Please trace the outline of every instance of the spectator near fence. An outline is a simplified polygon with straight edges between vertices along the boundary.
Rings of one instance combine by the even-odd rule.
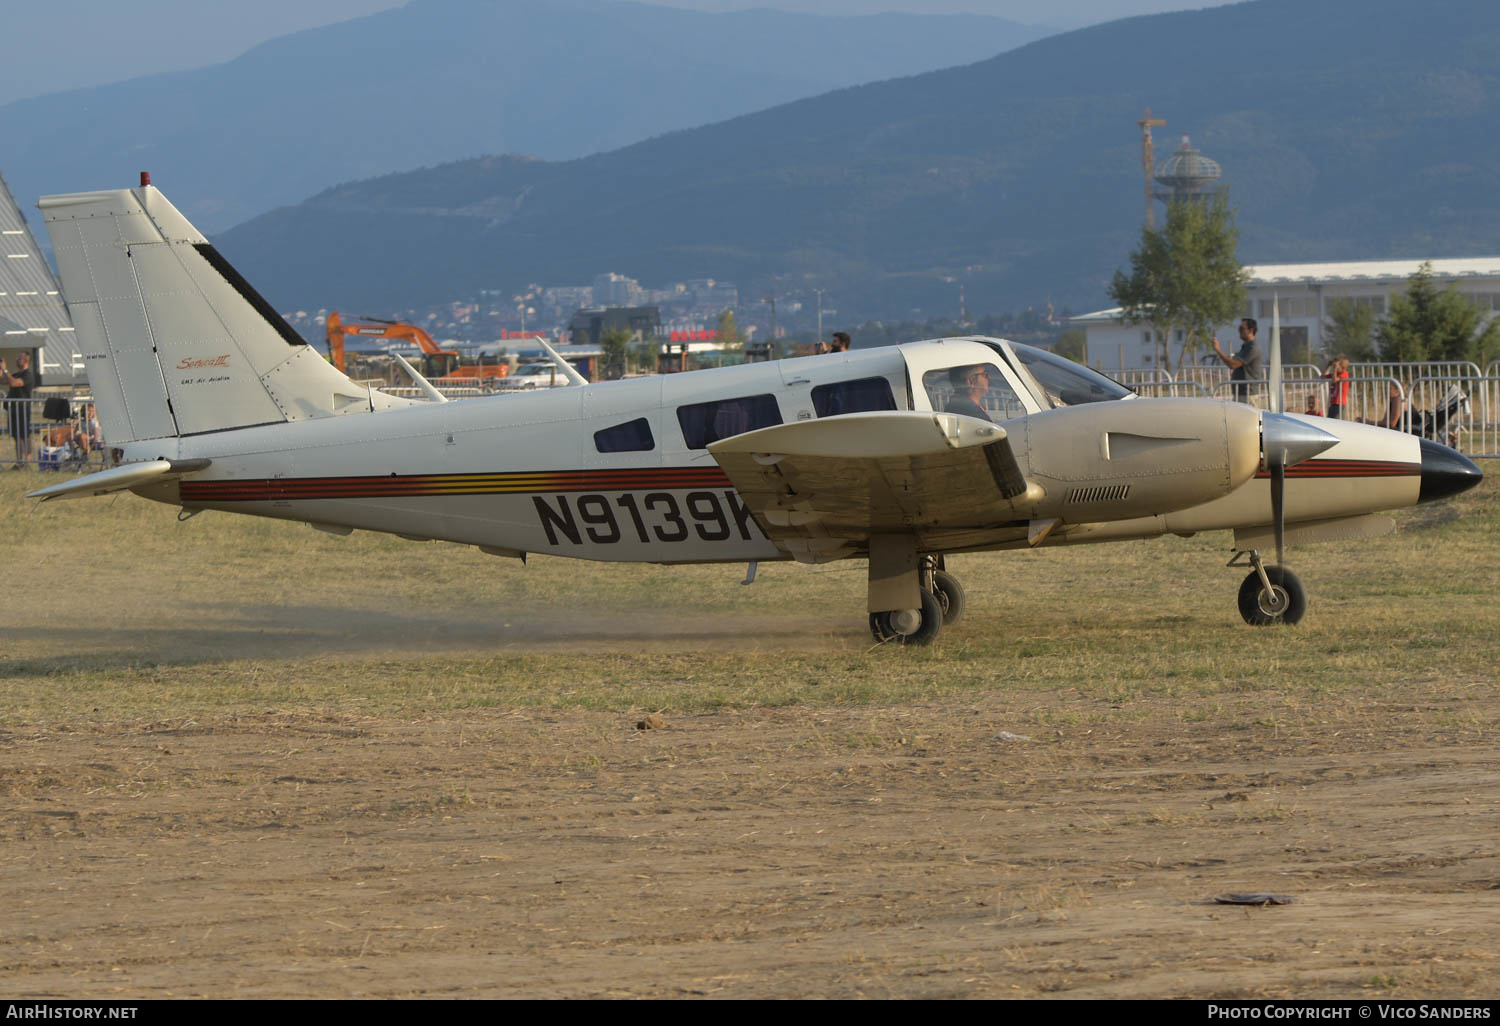
[[[0,376],[8,386],[8,426],[13,438],[16,461],[11,469],[18,470],[31,458],[31,405],[30,401],[35,384],[35,375],[31,368],[31,358],[29,352],[22,351],[17,357],[17,368],[14,374],[10,371],[4,359],[0,357]]]
[[[1340,353],[1328,362],[1322,375],[1326,379],[1330,379],[1329,392],[1328,417],[1335,419],[1342,419],[1344,410],[1347,405],[1350,385],[1349,361],[1346,354]]]
[[[1359,423],[1366,423],[1397,430],[1401,429],[1402,418],[1404,411],[1404,404],[1401,389],[1396,382],[1390,382],[1388,386],[1388,400],[1385,415],[1382,419],[1359,419]]]
[[[1261,353],[1256,340],[1258,324],[1254,318],[1243,318],[1239,326],[1238,334],[1242,344],[1232,357],[1223,349],[1217,336],[1213,336],[1212,343],[1215,353],[1222,362],[1230,368],[1235,401],[1249,403],[1248,381],[1262,379]]]

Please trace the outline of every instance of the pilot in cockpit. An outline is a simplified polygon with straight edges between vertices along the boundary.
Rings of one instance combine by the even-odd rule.
[[[946,411],[988,421],[992,419],[981,402],[989,390],[989,369],[983,364],[953,367],[948,374],[955,393],[946,404]]]

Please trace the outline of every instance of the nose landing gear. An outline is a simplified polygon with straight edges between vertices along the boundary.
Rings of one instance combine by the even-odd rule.
[[[1283,566],[1264,566],[1258,550],[1252,550],[1247,554],[1252,571],[1241,584],[1238,595],[1238,608],[1246,623],[1256,626],[1298,623],[1305,613],[1307,602],[1306,590],[1296,575]],[[1240,561],[1241,552],[1227,565],[1240,566],[1247,565]]]

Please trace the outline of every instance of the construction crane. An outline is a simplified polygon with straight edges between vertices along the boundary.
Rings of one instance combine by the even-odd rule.
[[[407,341],[417,346],[422,352],[422,371],[427,378],[466,378],[479,379],[505,377],[509,369],[508,364],[482,364],[461,365],[457,351],[443,349],[422,329],[414,325],[376,318],[345,322],[337,312],[330,312],[325,325],[329,359],[340,371],[347,372],[344,340],[347,335]]]
[[[1163,119],[1152,118],[1150,108],[1146,107],[1142,120],[1136,121],[1142,130],[1142,139],[1145,188],[1145,219],[1147,227],[1154,230],[1153,186],[1154,154],[1151,130],[1152,126],[1163,127],[1168,123]]]

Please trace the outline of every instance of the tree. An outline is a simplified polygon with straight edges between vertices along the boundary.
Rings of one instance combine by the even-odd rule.
[[[1209,204],[1186,199],[1169,203],[1164,230],[1142,229],[1140,247],[1130,255],[1130,275],[1117,270],[1108,293],[1121,307],[1126,324],[1150,323],[1158,345],[1166,345],[1172,329],[1183,329],[1180,361],[1207,341],[1216,325],[1229,322],[1246,307],[1248,274],[1236,259],[1238,231],[1226,196],[1222,192]],[[1166,351],[1166,370],[1171,370],[1170,349]]]
[[[1052,347],[1052,352],[1078,363],[1086,364],[1087,336],[1083,329],[1072,328],[1065,331],[1060,335]]]
[[[1404,294],[1392,297],[1389,314],[1376,331],[1381,358],[1389,361],[1416,362],[1428,360],[1468,360],[1483,363],[1500,351],[1500,318],[1484,324],[1487,314],[1450,284],[1446,289],[1437,289],[1430,263],[1424,262],[1408,280],[1408,288]]]
[[[716,338],[721,349],[728,351],[742,349],[744,344],[744,339],[737,328],[732,310],[725,309],[718,318]]]
[[[605,378],[610,379],[618,379],[625,376],[630,345],[633,338],[632,333],[622,327],[617,326],[608,330],[602,335],[600,344],[604,361]]]
[[[1328,307],[1329,318],[1324,322],[1321,333],[1324,341],[1324,360],[1343,353],[1353,362],[1368,362],[1377,359],[1375,340],[1377,317],[1375,310],[1367,305],[1361,305],[1348,298],[1330,300]]]
[[[638,373],[649,374],[656,373],[659,367],[660,345],[659,339],[651,336],[643,336],[636,340],[637,344],[631,348],[630,357],[635,369]]]

